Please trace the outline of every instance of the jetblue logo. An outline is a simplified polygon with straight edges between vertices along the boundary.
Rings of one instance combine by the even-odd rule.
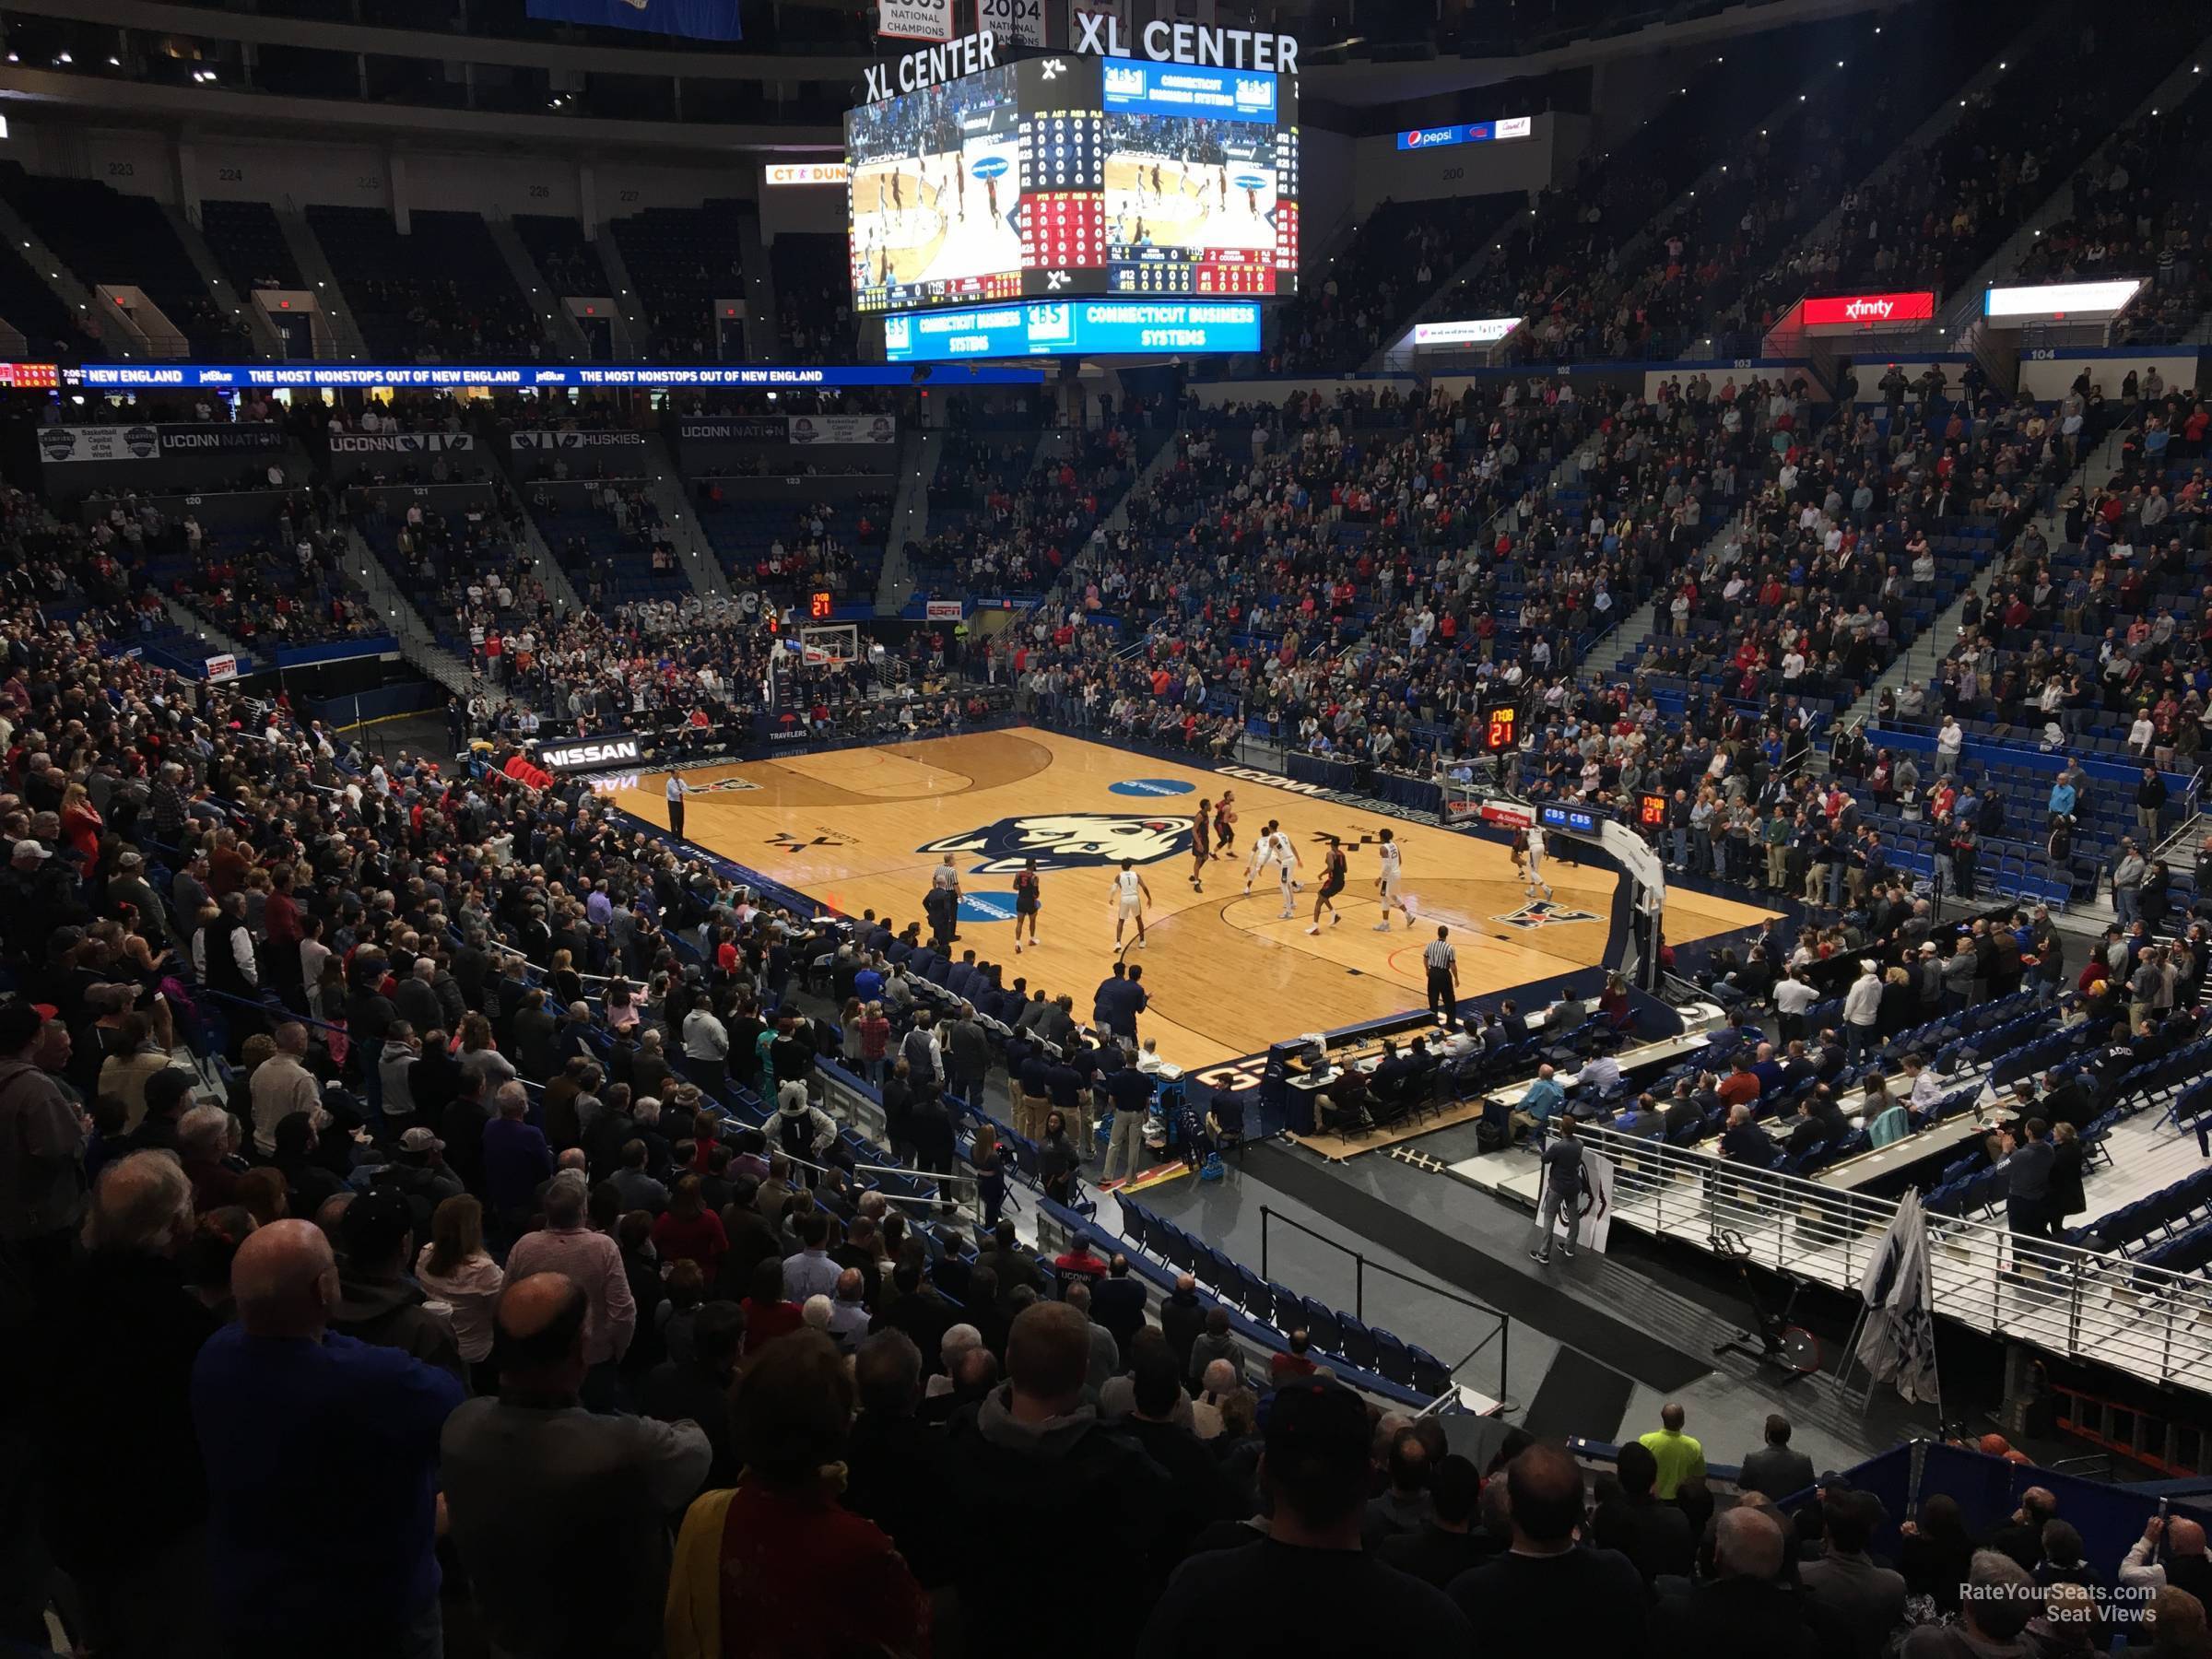
[[[981,861],[971,869],[974,875],[1003,875],[1020,870],[1032,858],[1041,871],[1117,865],[1125,858],[1142,865],[1188,852],[1192,837],[1190,819],[1080,813],[1008,818],[972,830],[925,843],[918,852],[976,855]]]

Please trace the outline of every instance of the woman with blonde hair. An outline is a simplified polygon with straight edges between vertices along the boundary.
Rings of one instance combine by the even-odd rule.
[[[558,1001],[563,1006],[584,998],[582,978],[574,969],[572,951],[564,947],[553,951],[546,981]]]
[[[416,1279],[430,1296],[447,1306],[463,1359],[470,1366],[472,1385],[479,1394],[496,1391],[498,1376],[489,1363],[493,1345],[495,1307],[504,1285],[504,1272],[483,1246],[483,1205],[473,1195],[462,1194],[445,1198],[433,1212],[429,1241],[419,1251],[416,1264]]]
[[[94,878],[100,862],[100,836],[105,824],[82,782],[72,781],[65,786],[60,806],[61,840],[82,859],[81,877],[88,881]]]

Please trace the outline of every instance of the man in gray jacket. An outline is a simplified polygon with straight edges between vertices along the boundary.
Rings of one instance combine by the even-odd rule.
[[[1806,1489],[1815,1483],[1816,1471],[1810,1457],[1789,1447],[1793,1425],[1778,1412],[1766,1418],[1763,1444],[1743,1459],[1737,1483],[1740,1491],[1756,1492],[1777,1501]]]
[[[512,1654],[571,1653],[642,1659],[660,1652],[672,1522],[697,1495],[709,1472],[712,1453],[706,1433],[694,1422],[587,1412],[581,1406],[587,1299],[577,1284],[559,1273],[540,1273],[508,1285],[495,1320],[502,1393],[468,1401],[449,1418],[442,1432],[441,1466],[453,1544],[465,1568],[492,1649]],[[547,1572],[552,1561],[580,1563],[579,1571]]]

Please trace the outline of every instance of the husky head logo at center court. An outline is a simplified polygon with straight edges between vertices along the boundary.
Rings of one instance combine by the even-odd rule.
[[[970,853],[981,857],[971,874],[1002,875],[1020,870],[1027,859],[1035,858],[1039,871],[1118,865],[1124,857],[1143,865],[1188,851],[1191,841],[1191,820],[1183,818],[1154,818],[1080,813],[1006,818],[985,827],[924,844],[920,852]]]

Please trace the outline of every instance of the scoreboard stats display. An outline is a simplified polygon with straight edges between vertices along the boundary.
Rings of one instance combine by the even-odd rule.
[[[856,310],[871,313],[1013,300],[1108,295],[1141,298],[1262,297],[1295,293],[1300,243],[1296,75],[1071,54],[1027,58],[861,106],[846,115],[853,281]]]

